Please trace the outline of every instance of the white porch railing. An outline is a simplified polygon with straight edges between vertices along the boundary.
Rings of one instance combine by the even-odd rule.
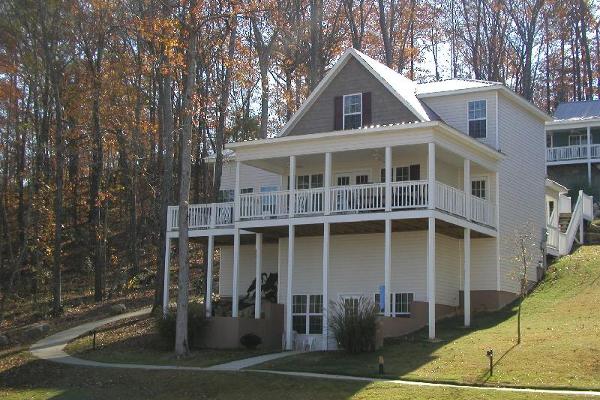
[[[575,145],[571,146],[554,147],[547,148],[547,153],[546,157],[547,161],[561,161],[577,159],[582,159],[587,158],[587,145]]]
[[[548,247],[554,250],[560,254],[559,250],[560,246],[559,242],[560,234],[559,228],[554,226],[548,225],[547,228],[547,247]]]
[[[193,204],[188,207],[188,229],[194,229],[212,227],[225,226],[233,224],[233,212],[234,202],[228,202],[224,203]],[[167,216],[167,230],[177,230],[179,226],[179,206],[169,206]]]
[[[385,208],[385,183],[376,183],[374,184],[368,184],[341,186],[330,187],[331,211],[333,213],[367,211],[380,210]]]
[[[582,199],[582,206],[583,218],[589,220],[593,220],[593,197],[585,194],[583,191],[580,191],[580,196]]]
[[[476,222],[486,225],[491,226],[496,226],[496,206],[490,202],[478,197],[474,196],[470,196],[471,208],[471,219]]]
[[[302,189],[296,190],[295,195],[296,199],[295,206],[295,214],[302,215],[319,214],[324,212],[324,188],[312,188],[310,189]]]
[[[466,216],[466,212],[465,192],[440,182],[436,182],[436,207],[449,213],[464,217]]]
[[[594,159],[600,159],[600,144],[592,144],[590,148],[591,158]]]
[[[423,180],[418,181],[400,181],[391,183],[392,193],[391,208],[395,209],[412,208],[427,207],[428,203],[428,182]]]
[[[325,203],[325,188],[298,189],[294,191],[294,216],[303,216],[382,211],[386,209],[386,183],[380,183],[330,187],[329,192],[329,210]],[[269,192],[239,194],[239,221],[257,219],[290,218],[290,190]],[[190,229],[200,229],[232,225],[234,221],[234,202],[224,203],[200,204],[190,205],[188,220]],[[427,180],[401,181],[391,183],[391,210],[428,208],[429,204],[429,188]],[[435,207],[439,210],[464,218],[467,216],[467,198],[464,191],[437,181]],[[495,207],[491,202],[469,195],[470,203],[470,217],[472,221],[489,226],[495,227]],[[178,229],[178,206],[172,206],[168,208],[167,229],[171,231]]]
[[[249,193],[240,195],[240,219],[266,218],[277,217],[281,217],[289,214],[289,191],[278,191],[258,193]]]

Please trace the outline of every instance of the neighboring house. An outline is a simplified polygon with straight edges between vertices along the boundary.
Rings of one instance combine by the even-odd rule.
[[[554,114],[554,120],[546,123],[546,149],[547,173],[550,178],[570,188],[577,188],[587,187],[594,188],[594,194],[598,193],[600,185],[600,100],[560,103]]]
[[[328,303],[341,300],[352,307],[360,297],[370,297],[381,306],[381,336],[394,337],[428,325],[430,338],[436,337],[436,320],[461,313],[468,327],[472,310],[496,310],[516,298],[520,285],[514,278],[515,232],[531,224],[536,243],[545,248],[546,228],[551,224],[548,202],[562,190],[545,186],[544,126],[550,117],[499,83],[465,80],[417,84],[354,49],[348,49],[275,138],[229,144],[221,187],[223,203],[190,205],[190,236],[206,239],[210,253],[220,248],[218,292],[222,298],[241,298],[255,277],[265,272],[278,273],[277,303],[281,305],[285,348],[290,349],[301,343],[320,350],[336,348],[328,324]],[[234,338],[249,330],[266,331],[263,315],[266,305],[258,294],[253,308],[241,310],[236,300],[226,322],[215,316],[210,320],[226,329],[235,329]],[[169,207],[167,238],[177,238],[177,207]],[[531,268],[529,279],[535,281],[538,274]],[[213,257],[208,257],[208,270],[213,271]],[[209,279],[208,292],[217,292]],[[212,315],[210,297],[206,314]]]

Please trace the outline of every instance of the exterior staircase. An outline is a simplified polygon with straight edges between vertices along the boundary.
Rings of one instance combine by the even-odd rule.
[[[580,190],[577,201],[574,206],[571,206],[571,199],[561,194],[559,201],[559,208],[560,213],[558,218],[554,217],[554,213],[549,219],[547,227],[548,236],[547,243],[548,254],[560,257],[571,253],[575,242],[581,244],[596,241],[600,242],[600,227],[592,224],[590,228],[586,229],[587,221],[593,221],[593,198]],[[588,234],[584,234],[587,230]]]

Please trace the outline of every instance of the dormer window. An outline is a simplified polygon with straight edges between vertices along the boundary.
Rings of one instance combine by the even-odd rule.
[[[362,126],[362,93],[356,93],[358,94],[343,95],[343,129],[354,129],[358,128]]]
[[[486,138],[487,118],[487,113],[486,100],[468,101],[468,126],[469,136],[480,139]]]

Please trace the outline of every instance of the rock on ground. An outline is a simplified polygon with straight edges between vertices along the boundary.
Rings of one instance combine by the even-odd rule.
[[[0,347],[5,346],[7,346],[9,344],[9,340],[7,336],[5,335],[0,335]]]
[[[125,313],[127,309],[125,305],[123,304],[114,304],[116,305],[112,305],[110,309],[111,314],[115,314],[114,315]]]
[[[33,325],[32,325],[26,329],[24,333],[28,338],[33,339],[39,338],[45,335],[49,330],[49,325],[46,323],[38,323]]]

